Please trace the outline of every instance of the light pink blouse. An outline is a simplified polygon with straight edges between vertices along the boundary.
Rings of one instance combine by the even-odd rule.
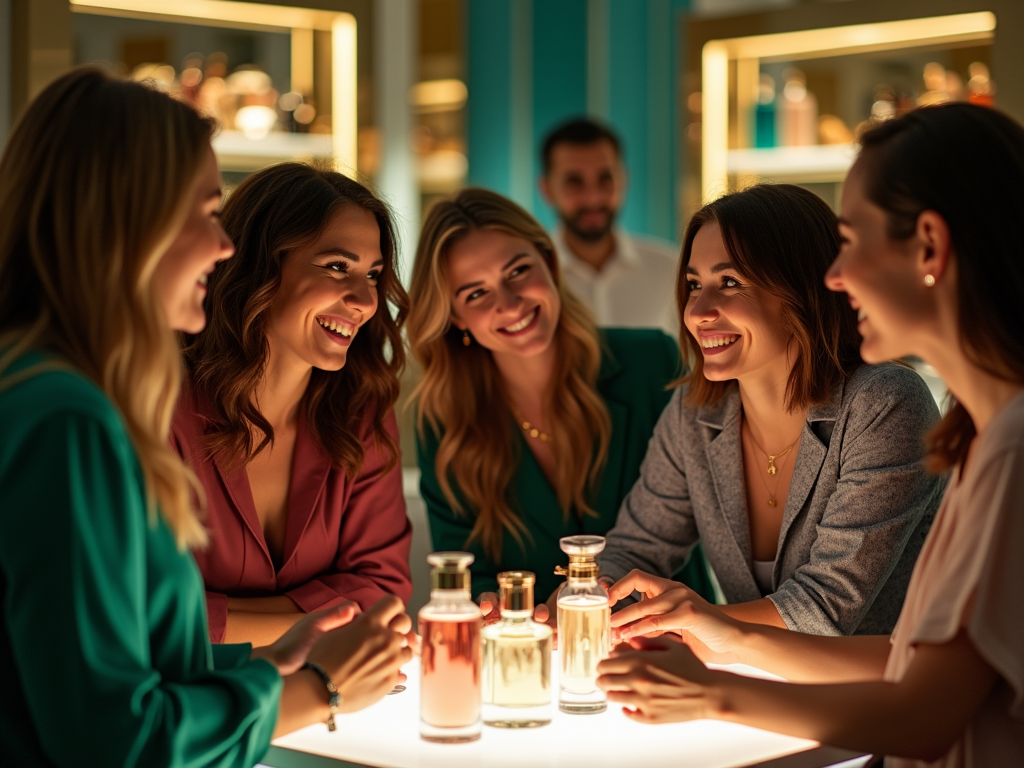
[[[917,643],[940,644],[950,641],[963,627],[976,649],[1001,678],[951,750],[932,766],[944,768],[986,768],[990,766],[1024,766],[1024,393],[1013,400],[977,439],[965,474],[955,473],[911,579],[905,603],[894,633],[884,679],[894,681],[901,679],[913,661]],[[886,768],[919,768],[924,762],[887,758]]]

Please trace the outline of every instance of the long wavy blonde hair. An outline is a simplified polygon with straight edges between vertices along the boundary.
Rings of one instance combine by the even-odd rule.
[[[186,105],[144,85],[115,79],[96,68],[79,68],[54,81],[31,104],[12,132],[0,162],[0,334],[7,350],[0,359],[0,374],[27,349],[45,348],[98,384],[123,415],[141,467],[150,519],[161,513],[181,548],[205,544],[207,537],[189,496],[198,492],[198,482],[172,450],[167,438],[183,372],[177,338],[166,322],[154,278],[155,268],[184,222],[214,126]]]
[[[476,229],[496,230],[529,241],[548,265],[562,305],[553,343],[558,347],[557,367],[546,399],[554,421],[548,425],[557,462],[554,490],[564,514],[595,514],[588,499],[606,462],[611,430],[610,415],[596,388],[601,362],[601,346],[594,320],[583,304],[564,287],[552,240],[537,221],[521,207],[497,194],[480,188],[468,188],[432,207],[424,222],[412,274],[408,336],[412,352],[423,368],[423,377],[412,396],[418,407],[417,427],[422,440],[428,428],[441,437],[435,467],[442,492],[457,514],[475,514],[475,522],[467,544],[478,539],[490,558],[499,560],[506,531],[523,547],[529,535],[507,490],[521,458],[519,428],[511,413],[507,393],[490,351],[477,344],[465,348],[461,332],[451,324],[452,298],[445,268],[452,244]]]

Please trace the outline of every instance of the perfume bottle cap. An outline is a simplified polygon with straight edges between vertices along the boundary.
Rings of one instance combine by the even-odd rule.
[[[433,553],[427,556],[427,561],[433,568],[431,576],[432,590],[469,590],[471,586],[471,576],[468,569],[475,559],[471,553],[463,552],[448,551]]]
[[[560,538],[560,548],[569,555],[569,567],[565,574],[571,579],[596,579],[600,573],[595,557],[605,548],[606,541],[605,537],[590,535],[580,535]],[[560,573],[562,569],[556,569],[556,573]]]
[[[534,605],[534,587],[536,578],[534,573],[522,571],[500,572],[497,577],[500,594],[500,608],[501,612],[510,611],[517,611],[532,612]]]
[[[560,546],[562,551],[570,555],[570,557],[585,557],[592,559],[605,548],[606,541],[605,537],[593,535],[578,535],[574,536],[564,537],[560,539]]]

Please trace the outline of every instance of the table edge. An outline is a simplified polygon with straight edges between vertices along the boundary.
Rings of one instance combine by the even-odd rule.
[[[822,745],[788,755],[768,760],[744,765],[743,768],[823,768],[860,757],[864,757],[866,753],[852,751],[825,745]],[[288,748],[271,745],[268,752],[260,763],[271,768],[375,768],[369,765],[300,751]]]

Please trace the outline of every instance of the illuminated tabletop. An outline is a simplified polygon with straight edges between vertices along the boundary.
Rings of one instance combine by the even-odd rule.
[[[542,728],[512,730],[484,727],[480,740],[466,744],[436,744],[423,741],[419,735],[419,661],[415,659],[403,669],[408,676],[405,692],[386,696],[380,702],[362,711],[337,717],[337,730],[331,733],[320,723],[276,740],[263,763],[274,768],[335,768],[346,765],[403,768],[597,768],[601,766],[719,768],[755,765],[769,760],[772,768],[816,768],[835,765],[863,766],[856,754],[744,726],[707,720],[681,724],[645,725],[628,720],[617,705],[610,705],[606,712],[593,715],[567,715],[557,710],[557,651],[552,664],[552,688],[556,696],[551,724]],[[768,677],[757,670],[736,665],[724,669],[750,675]]]

